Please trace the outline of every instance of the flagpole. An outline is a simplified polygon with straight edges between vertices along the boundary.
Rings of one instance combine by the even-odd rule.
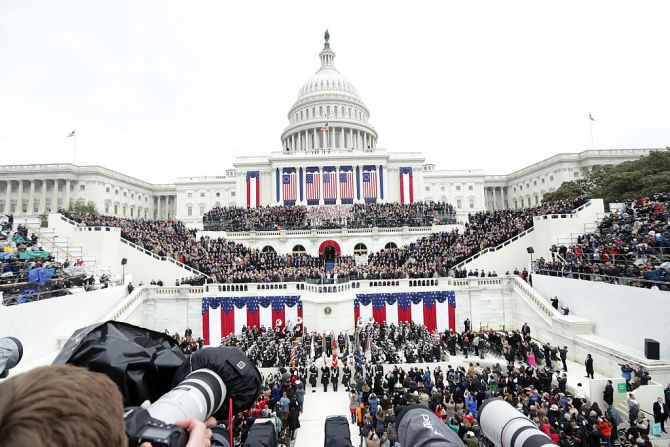
[[[76,143],[77,139],[76,132],[75,135],[73,137],[73,164],[76,165]]]
[[[592,150],[594,150],[594,144],[593,131],[592,124],[594,120],[592,117],[592,116],[589,112],[589,116],[590,132],[591,142]]]

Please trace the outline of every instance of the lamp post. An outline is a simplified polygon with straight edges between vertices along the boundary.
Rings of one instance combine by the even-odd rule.
[[[532,287],[532,280],[531,278],[533,270],[533,259],[534,249],[531,245],[531,247],[527,247],[527,252],[530,256],[530,264],[527,281]]]
[[[127,263],[127,258],[122,258],[121,262],[122,270],[122,282],[125,286],[125,266]]]

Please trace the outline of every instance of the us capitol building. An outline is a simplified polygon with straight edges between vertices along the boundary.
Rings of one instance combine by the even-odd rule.
[[[369,120],[370,112],[353,84],[337,70],[333,50],[326,30],[318,71],[304,83],[288,113],[288,125],[281,135],[281,149],[268,155],[237,157],[232,168],[215,177],[180,177],[172,184],[153,184],[98,166],[78,166],[71,164],[15,165],[0,166],[0,211],[20,216],[41,214],[78,202],[93,202],[100,213],[131,218],[177,218],[190,225],[200,226],[203,213],[216,206],[316,205],[393,202],[408,203],[427,200],[446,201],[454,205],[461,219],[470,212],[532,206],[540,203],[544,194],[555,190],[564,182],[582,177],[595,167],[636,159],[649,153],[651,149],[588,150],[580,153],[562,153],[507,175],[487,175],[481,170],[442,170],[425,160],[421,152],[390,152],[377,146],[378,135]]]

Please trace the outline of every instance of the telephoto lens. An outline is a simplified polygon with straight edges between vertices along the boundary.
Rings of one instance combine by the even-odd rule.
[[[204,421],[222,407],[226,394],[226,387],[219,375],[209,369],[203,368],[192,372],[174,388],[148,407],[147,410],[152,417],[168,424],[174,424],[176,421],[192,417],[200,421]]]
[[[534,447],[552,446],[557,445],[528,418],[508,403],[500,399],[493,398],[484,401],[479,410],[478,420],[483,434],[498,447]]]
[[[17,338],[11,337],[2,337],[0,340],[0,378],[4,378],[8,376],[8,371],[19,363],[23,354],[23,347],[21,342]]]

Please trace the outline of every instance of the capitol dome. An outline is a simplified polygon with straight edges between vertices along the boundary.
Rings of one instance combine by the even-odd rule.
[[[377,134],[374,128],[368,123],[369,111],[361,99],[354,85],[335,68],[334,62],[335,54],[330,47],[328,30],[326,31],[323,50],[319,54],[321,65],[319,69],[302,87],[295,102],[288,113],[289,125],[284,131],[281,137],[284,152],[309,151],[319,151],[339,149],[344,150],[373,150],[376,146]]]

